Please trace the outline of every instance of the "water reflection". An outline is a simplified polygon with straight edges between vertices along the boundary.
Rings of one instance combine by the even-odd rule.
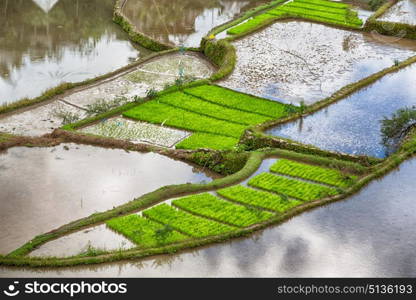
[[[331,204],[300,215],[283,224],[258,233],[252,236],[225,244],[217,245],[177,255],[171,255],[135,262],[125,262],[86,267],[79,267],[49,270],[29,270],[14,268],[0,268],[0,276],[64,276],[153,277],[309,277],[416,277],[416,262],[414,251],[416,245],[415,218],[416,204],[414,200],[416,175],[416,159],[403,164],[400,169],[371,184],[361,192],[347,200]]]
[[[381,20],[390,22],[407,23],[407,24],[416,25],[416,0],[403,0],[401,1],[400,1],[388,10],[385,14],[380,17]]]
[[[303,100],[306,104],[312,104],[329,96],[348,84],[353,83],[385,68],[394,65],[395,61],[401,61],[413,56],[416,49],[416,41],[393,38],[387,38],[383,36],[337,29],[319,24],[291,21],[281,21],[233,43],[236,47],[238,59],[235,70],[229,77],[221,81],[220,85],[270,99],[288,103],[300,104]]]
[[[289,138],[300,142],[317,146],[324,149],[339,151],[352,154],[363,154],[382,158],[388,155],[387,149],[382,143],[380,120],[390,115],[401,108],[408,107],[416,104],[416,65],[412,65],[396,73],[388,75],[372,85],[351,95],[345,99],[301,120],[268,130],[268,134]]]
[[[1,0],[0,8],[0,104],[17,100],[26,97],[34,97],[40,95],[42,91],[55,86],[63,82],[74,82],[79,81],[112,71],[149,52],[130,43],[126,35],[117,25],[112,22],[112,11],[115,0],[63,0],[57,1]]]
[[[202,37],[211,29],[216,26],[231,20],[241,12],[270,1],[264,0],[162,0],[128,0],[123,8],[123,12],[138,29],[151,37],[167,44],[183,45],[188,46],[199,46]]]
[[[97,212],[105,211],[165,185],[192,182],[210,181],[214,174],[204,173],[188,164],[152,153],[145,154],[134,152],[128,153],[122,150],[112,150],[89,146],[68,144],[50,148],[13,148],[0,155],[0,165],[2,169],[0,176],[0,197],[1,201],[0,222],[1,229],[0,236],[0,253],[5,253],[12,250],[36,235],[53,229],[59,226]]]

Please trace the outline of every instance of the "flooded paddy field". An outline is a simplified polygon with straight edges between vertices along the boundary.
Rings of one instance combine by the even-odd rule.
[[[54,229],[71,221],[113,208],[154,190],[165,185],[192,182],[203,182],[210,181],[216,175],[211,173],[205,173],[191,165],[152,153],[127,152],[123,150],[113,150],[96,147],[71,144],[48,148],[27,148],[17,147],[0,154],[0,196],[2,208],[0,214],[2,229],[0,236],[0,253],[5,254],[22,244],[36,235]]]
[[[318,24],[303,22],[278,22],[261,31],[243,38],[233,43],[237,50],[237,64],[233,73],[226,79],[220,82],[220,85],[259,96],[287,103],[298,104],[302,102],[310,104],[329,96],[344,86],[359,80],[392,65],[397,61],[401,61],[416,54],[416,42],[404,39],[389,44],[377,40],[369,34],[337,29]]]
[[[389,9],[386,13],[379,18],[379,20],[384,21],[398,23],[403,23],[412,25],[416,25],[416,0],[402,0]]]
[[[116,106],[121,105],[130,101],[134,101],[134,97],[145,97],[147,92],[152,89],[158,91],[163,89],[167,85],[173,84],[181,76],[200,79],[209,77],[214,71],[214,67],[200,56],[195,54],[187,53],[182,54],[178,53],[174,53],[153,59],[125,73],[85,88],[81,88],[77,91],[65,94],[59,97],[59,100],[36,107],[30,107],[20,112],[13,114],[4,116],[0,116],[0,131],[21,135],[32,136],[36,136],[46,134],[63,125],[63,117],[71,115],[78,119],[86,118],[88,109],[107,104]]]
[[[311,144],[323,149],[337,151],[352,154],[360,154],[384,158],[389,154],[388,149],[382,144],[381,125],[380,121],[385,117],[389,117],[399,109],[416,105],[416,90],[415,86],[416,70],[416,65],[411,65],[396,73],[387,75],[377,82],[326,108],[302,119],[267,130],[266,133],[298,141],[307,144]]]
[[[157,1],[151,0],[127,0],[124,5],[122,10],[124,15],[134,24],[139,31],[144,33],[154,39],[166,44],[198,47],[202,38],[213,28],[226,22],[231,20],[241,13],[259,5],[270,2],[266,0],[224,0],[220,1],[184,0],[161,0]]]
[[[416,225],[414,213],[416,209],[414,198],[416,190],[413,183],[416,179],[416,163],[414,159],[404,163],[399,169],[372,183],[358,194],[347,200],[321,207],[305,213],[282,224],[263,231],[246,238],[175,255],[158,256],[154,258],[136,261],[105,264],[95,266],[51,269],[29,269],[0,267],[0,276],[27,276],[46,277],[50,276],[151,277],[361,277],[381,277],[385,276],[404,277],[416,276],[416,267],[414,256],[416,237],[413,229]]]
[[[0,104],[10,103],[25,97],[32,98],[38,96],[44,91],[65,82],[76,82],[107,73],[147,55],[151,52],[128,41],[128,35],[122,31],[120,27],[112,22],[114,0],[85,0],[81,1],[65,0],[52,1],[32,0],[0,1]]]

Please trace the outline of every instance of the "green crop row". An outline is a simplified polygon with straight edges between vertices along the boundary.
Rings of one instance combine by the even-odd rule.
[[[303,8],[299,7],[293,7],[286,5],[271,10],[266,13],[273,15],[282,16],[282,13],[288,14],[290,16],[299,17],[308,19],[312,19],[317,18],[322,19],[322,21],[327,21],[336,22],[336,23],[350,26],[354,26],[359,27],[364,23],[358,18],[356,13],[351,11],[345,11],[349,13],[342,15],[330,12],[317,11]]]
[[[180,108],[186,110],[218,119],[230,122],[238,123],[244,125],[253,125],[262,123],[272,118],[249,112],[244,112],[226,107],[206,101],[191,95],[180,92],[175,92],[159,97],[157,100],[163,103]]]
[[[274,172],[301,178],[309,180],[328,184],[340,187],[348,187],[354,184],[358,176],[344,174],[337,170],[315,166],[300,163],[288,160],[281,159],[271,166],[270,170]]]
[[[329,1],[323,0],[295,0],[292,2],[299,3],[312,4],[322,6],[333,8],[349,8],[349,5],[344,3],[338,2]]]
[[[321,198],[338,194],[338,190],[310,183],[287,178],[269,173],[261,173],[251,179],[248,183],[251,186],[283,194],[300,199],[306,201],[315,200]]]
[[[319,0],[296,0],[274,8],[243,23],[228,30],[227,33],[234,35],[239,35],[253,31],[271,22],[280,18],[302,18],[320,22],[344,26],[354,28],[360,28],[363,23],[358,17],[356,12],[351,10],[347,4],[329,1]]]
[[[344,21],[339,21],[332,19],[325,18],[320,16],[315,16],[303,14],[296,14],[288,12],[281,10],[282,11],[277,11],[273,12],[273,15],[277,17],[286,18],[301,18],[319,22],[324,23],[342,26],[345,27],[357,29],[361,27],[361,25],[355,24],[347,23]]]
[[[201,217],[190,214],[181,210],[178,210],[166,204],[162,204],[144,211],[143,215],[151,219],[169,226],[179,231],[194,237],[203,237],[225,233],[235,230],[236,228],[223,224]]]
[[[175,200],[171,203],[176,206],[190,212],[206,217],[240,227],[246,227],[269,219],[274,214],[254,208],[231,203],[231,202],[221,199],[209,193],[204,193],[202,194],[194,195]]]
[[[214,85],[205,85],[187,89],[184,92],[191,95],[196,96],[210,102],[247,112],[255,113],[274,118],[275,119],[287,116],[290,112],[299,110],[296,106],[283,104],[279,102],[260,98],[246,94],[241,93],[224,88]]]
[[[324,6],[317,5],[315,4],[311,4],[299,2],[291,2],[283,6],[286,8],[298,8],[311,10],[319,12],[329,13],[334,14],[343,15],[345,16],[348,12],[348,8],[338,8],[336,7],[332,8]],[[348,13],[357,13],[352,11]]]
[[[125,236],[136,244],[141,247],[152,247],[164,245],[187,239],[188,237],[174,230],[168,226],[165,226],[145,218],[141,217],[136,214],[130,215],[112,219],[106,222],[107,226]]]
[[[182,129],[193,131],[197,131],[228,136],[236,138],[239,138],[245,129],[244,125],[237,124],[215,119],[168,105],[161,103],[156,100],[152,100],[136,107],[123,113],[124,116],[139,120],[157,124],[162,124]]]
[[[261,24],[272,19],[277,19],[277,17],[272,15],[266,14],[262,14],[257,16],[256,16],[241,24],[237,26],[233,27],[228,30],[227,29],[227,34],[234,35],[244,33],[249,31],[253,28],[260,27]]]
[[[189,137],[182,141],[176,145],[176,149],[197,149],[206,148],[216,150],[232,150],[239,141],[239,139],[231,137],[200,132],[195,132]]]
[[[218,190],[217,193],[222,196],[233,201],[241,203],[275,211],[281,213],[285,212],[291,208],[303,203],[301,201],[285,198],[278,195],[263,191],[256,190],[240,185],[234,186]]]

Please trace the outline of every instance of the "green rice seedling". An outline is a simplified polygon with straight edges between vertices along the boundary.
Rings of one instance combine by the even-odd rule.
[[[140,105],[122,114],[130,118],[157,124],[161,124],[192,131],[196,131],[228,136],[230,137],[239,138],[245,129],[244,125],[232,123],[212,118],[188,111],[159,102],[156,99]]]
[[[299,3],[312,4],[326,7],[333,8],[349,8],[350,6],[348,4],[340,2],[329,1],[323,0],[294,0],[295,3]]]
[[[178,199],[173,201],[173,205],[185,210],[199,215],[240,227],[246,227],[269,219],[273,214],[268,212],[259,210],[255,208],[248,209],[248,207],[232,203],[214,196],[214,195],[207,193],[195,195]]]
[[[257,190],[247,187],[239,185],[234,186],[218,190],[217,193],[222,196],[233,201],[266,209],[272,210],[277,212],[282,213],[288,210],[293,207],[300,205],[302,202],[298,200],[290,200],[284,195],[279,195],[263,191]]]
[[[273,164],[270,168],[270,171],[282,174],[301,178],[309,180],[327,184],[332,185],[339,187],[344,188],[351,186],[357,180],[357,176],[352,175],[344,174],[337,170],[315,166],[300,163],[288,160],[282,159]]]
[[[298,110],[295,106],[260,98],[246,94],[237,92],[214,85],[205,85],[183,90],[186,93],[203,99],[210,102],[235,109],[271,117],[275,119],[284,117],[288,115],[287,108],[289,106],[293,108],[293,110]]]
[[[207,148],[217,150],[232,150],[235,146],[238,143],[239,139],[231,137],[200,132],[196,132],[189,137],[182,141],[176,145],[176,149],[198,149]]]
[[[262,14],[257,16],[256,16],[241,24],[231,28],[227,30],[227,34],[234,35],[236,35],[241,34],[260,27],[264,23],[270,21],[274,19],[277,19],[277,17],[272,15],[266,14]]]
[[[287,8],[299,8],[328,13],[335,14],[346,15],[349,8],[347,7],[332,7],[324,6],[316,4],[304,2],[302,2],[294,1],[284,5],[286,9]]]
[[[163,225],[142,217],[135,214],[130,215],[112,219],[106,222],[107,226],[123,235],[130,240],[139,246],[145,248],[169,244],[187,239],[188,237],[176,231],[169,225]]]
[[[289,16],[300,17],[308,19],[320,20],[324,21],[333,22],[339,24],[347,25],[352,26],[358,26],[358,27],[362,25],[362,21],[356,17],[347,14],[341,15],[336,13],[311,10],[299,7],[293,7],[284,5],[276,9],[266,12],[273,15],[276,11],[279,16],[280,16],[282,12],[288,14]]]
[[[291,197],[297,198],[305,201],[309,201],[327,197],[328,196],[337,195],[339,192],[335,189],[322,186],[315,184],[310,183],[287,178],[280,176],[274,175],[270,173],[262,173],[250,179],[251,180],[247,183],[251,186],[263,189],[281,194],[285,194]]]
[[[229,232],[235,230],[236,228],[201,217],[191,214],[181,210],[177,210],[166,204],[162,204],[144,211],[143,215],[151,219],[161,223],[166,224],[177,230],[193,237],[205,237]]]
[[[111,100],[98,99],[98,100],[91,104],[86,105],[86,110],[88,115],[96,115],[104,113],[110,110],[123,105],[130,101],[125,97],[117,97]]]
[[[244,125],[252,125],[262,123],[272,118],[261,115],[242,111],[229,108],[209,102],[193,96],[179,92],[167,94],[158,98],[158,101],[176,107],[189,111],[218,119],[223,120],[230,122],[237,123]]]

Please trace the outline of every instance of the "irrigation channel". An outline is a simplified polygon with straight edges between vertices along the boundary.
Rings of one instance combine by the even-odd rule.
[[[126,0],[17,0],[0,2],[0,223],[0,277],[13,276],[53,277],[58,276],[222,277],[319,276],[345,277],[416,276],[415,228],[416,130],[410,130],[393,151],[382,144],[381,120],[404,108],[416,105],[416,42],[411,33],[416,16],[414,0],[403,0],[380,7],[374,15],[366,1],[295,0],[291,1],[237,0],[204,1]],[[388,24],[409,30],[388,36],[369,29],[367,24]]]

